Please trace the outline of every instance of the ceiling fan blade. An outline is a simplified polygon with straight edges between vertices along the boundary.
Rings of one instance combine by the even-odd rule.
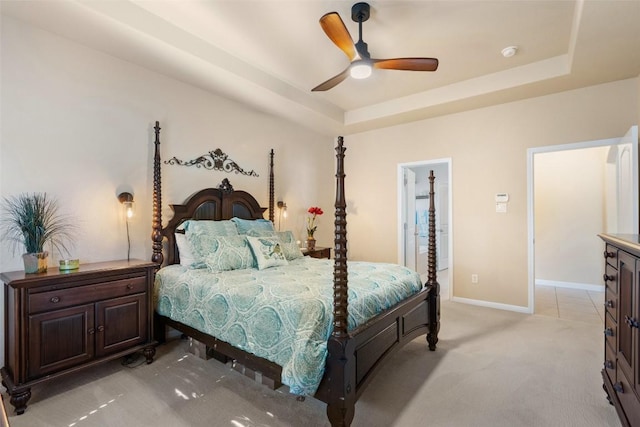
[[[356,48],[348,30],[338,13],[334,12],[331,12],[324,15],[320,18],[320,25],[330,40],[346,54],[350,61],[356,57]]]
[[[374,68],[385,69],[419,71],[436,71],[439,63],[438,59],[434,58],[397,58],[393,59],[372,59],[373,65]]]
[[[330,89],[334,87],[346,79],[349,75],[349,66],[344,71],[319,85],[312,89],[312,91],[325,91]]]

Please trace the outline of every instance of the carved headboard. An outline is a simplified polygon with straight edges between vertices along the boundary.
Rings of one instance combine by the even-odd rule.
[[[167,244],[165,260],[167,265],[179,263],[179,256],[175,240],[176,230],[180,224],[189,219],[208,220],[222,220],[234,217],[246,219],[262,219],[266,208],[261,207],[255,198],[246,191],[235,191],[226,177],[218,188],[211,188],[200,190],[192,195],[182,204],[174,204],[170,205],[174,213],[173,217],[161,231],[162,235],[167,239]]]

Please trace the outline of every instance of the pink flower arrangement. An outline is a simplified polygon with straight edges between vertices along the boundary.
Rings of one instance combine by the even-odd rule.
[[[310,207],[307,212],[311,215],[307,219],[307,229],[308,239],[313,239],[314,233],[317,229],[317,225],[315,225],[315,220],[318,215],[321,215],[325,212],[319,207]]]

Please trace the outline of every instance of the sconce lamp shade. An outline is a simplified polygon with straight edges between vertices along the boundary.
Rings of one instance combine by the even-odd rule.
[[[118,200],[122,203],[125,210],[125,214],[126,218],[132,218],[134,215],[134,202],[133,195],[128,192],[123,192],[118,195]]]
[[[286,218],[287,216],[287,207],[286,203],[282,201],[278,201],[277,204],[278,209],[280,209],[282,215]]]

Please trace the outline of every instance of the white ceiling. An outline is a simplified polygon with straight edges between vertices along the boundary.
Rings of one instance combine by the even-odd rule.
[[[317,22],[324,13],[337,11],[356,40],[359,26],[350,19],[352,2],[329,0],[235,0],[185,1],[167,0],[15,1],[1,0],[1,12],[125,60],[294,121],[328,135],[345,134],[601,83],[640,76],[640,0],[530,0],[471,0],[413,1],[385,0],[371,1],[371,18],[363,24],[363,38],[374,58],[437,57],[441,64],[436,72],[376,70],[371,78],[364,80],[349,79],[327,92],[310,92],[313,87],[344,70],[349,60],[326,36]],[[518,45],[518,55],[505,59],[500,52],[506,46]]]

